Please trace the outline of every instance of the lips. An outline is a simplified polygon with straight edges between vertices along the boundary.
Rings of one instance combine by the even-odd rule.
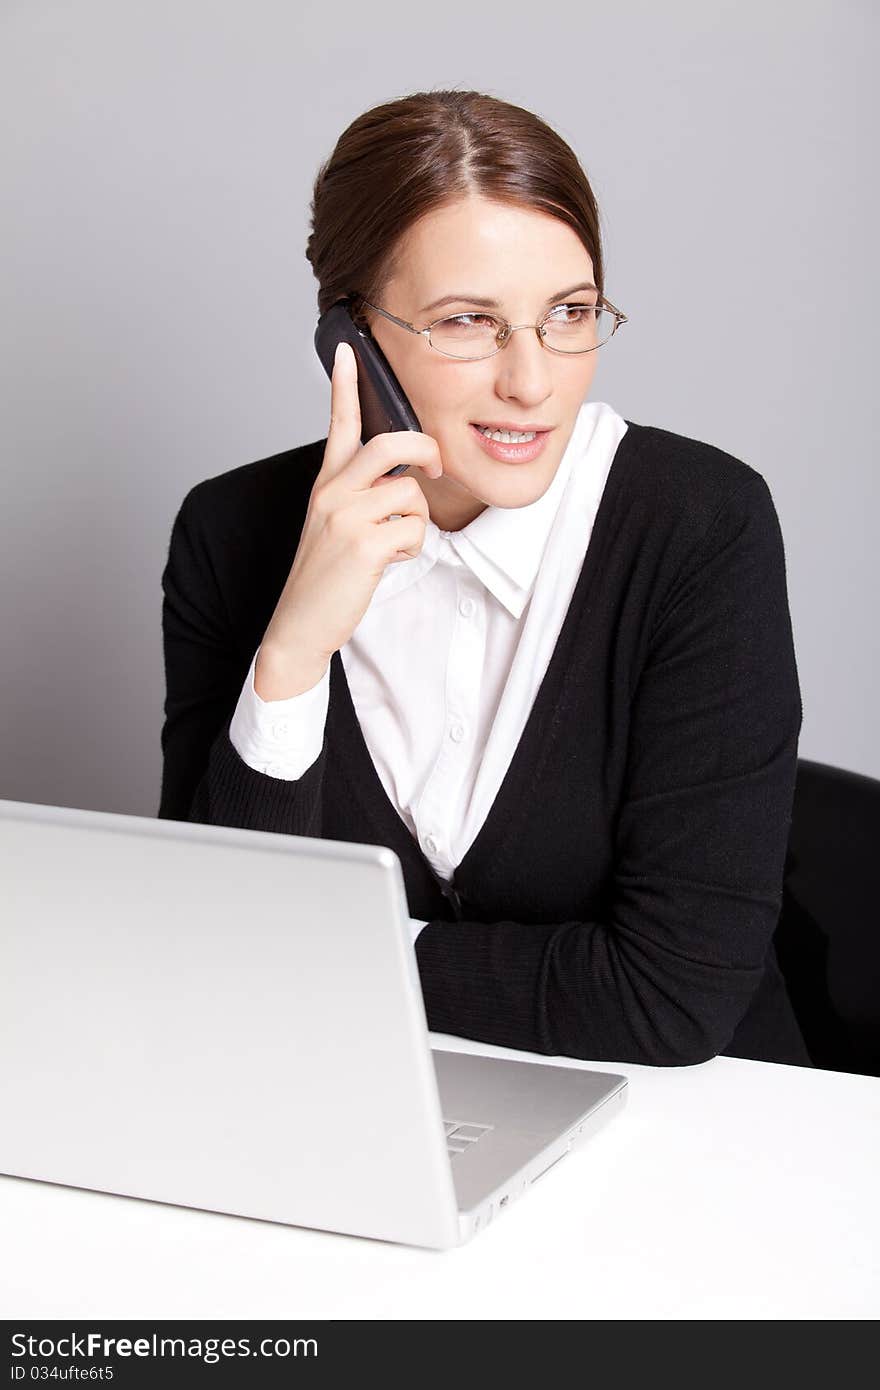
[[[474,431],[473,437],[483,452],[499,462],[514,464],[530,462],[541,454],[547,443],[550,430],[540,430],[532,432],[533,436],[530,440],[516,443],[512,442],[507,444],[497,440],[486,434],[476,424],[472,423],[468,426]]]
[[[522,424],[487,422],[470,422],[479,428],[498,431],[546,433],[554,427],[528,423]]]

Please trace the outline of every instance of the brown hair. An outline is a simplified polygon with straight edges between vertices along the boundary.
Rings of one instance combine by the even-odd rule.
[[[438,90],[419,92],[376,106],[356,118],[340,136],[329,159],[318,169],[311,205],[311,230],[305,251],[317,280],[319,314],[351,290],[378,304],[395,270],[395,254],[402,235],[427,213],[470,193],[546,212],[573,228],[590,255],[598,291],[604,291],[604,269],[597,204],[587,178],[570,146],[538,116],[523,108],[477,91]]]

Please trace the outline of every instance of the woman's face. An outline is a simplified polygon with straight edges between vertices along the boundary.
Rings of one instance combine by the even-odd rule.
[[[440,446],[444,474],[436,480],[425,477],[420,468],[412,471],[427,498],[431,519],[443,531],[459,531],[490,505],[506,508],[525,507],[540,498],[553,480],[595,373],[597,351],[567,356],[544,349],[533,330],[513,332],[503,350],[484,360],[460,361],[440,354],[427,341],[367,309],[371,331],[397,376],[425,432]],[[400,242],[395,273],[380,299],[381,307],[419,328],[447,314],[494,311],[512,324],[537,323],[556,302],[588,302],[590,292],[571,293],[571,287],[593,282],[593,262],[577,235],[562,222],[542,212],[497,203],[475,194],[426,215]],[[471,425],[539,426],[552,430],[538,456],[529,462],[505,462],[488,456]],[[495,310],[474,303],[469,294],[496,302]],[[433,309],[434,301],[453,295],[463,296]]]

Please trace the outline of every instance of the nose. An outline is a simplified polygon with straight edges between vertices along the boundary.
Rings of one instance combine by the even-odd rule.
[[[546,399],[552,388],[552,367],[551,356],[538,340],[537,333],[532,325],[512,326],[506,345],[494,356],[496,367],[496,384],[499,394],[507,398],[515,398],[534,405]]]

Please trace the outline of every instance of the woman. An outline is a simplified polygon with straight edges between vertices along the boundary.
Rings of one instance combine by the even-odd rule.
[[[321,313],[343,296],[378,341],[416,412],[423,431],[380,434],[361,447],[355,364],[347,345],[336,354],[328,437],[200,482],[187,494],[175,521],[163,580],[166,683],[161,816],[389,846],[401,859],[429,1027],[538,1053],[663,1065],[695,1064],[719,1053],[810,1065],[773,952],[802,718],[778,519],[765,479],[745,463],[703,442],[625,420],[606,403],[586,401],[601,343],[623,318],[606,297],[596,200],[570,147],[533,113],[472,91],[416,93],[365,112],[342,136],[315,183],[309,251]]]

